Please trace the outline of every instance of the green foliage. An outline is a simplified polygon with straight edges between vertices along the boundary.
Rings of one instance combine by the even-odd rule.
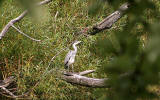
[[[3,79],[7,77],[7,76],[14,75],[17,80],[18,94],[22,94],[30,90],[39,80],[43,75],[46,69],[50,62],[51,58],[57,54],[61,50],[65,47],[69,45],[73,40],[78,37],[73,33],[79,32],[82,28],[93,24],[103,19],[98,17],[90,18],[87,13],[87,2],[79,0],[52,0],[52,2],[44,6],[40,7],[40,16],[36,16],[39,18],[38,22],[35,18],[28,15],[23,19],[14,25],[22,31],[33,38],[39,39],[43,42],[36,42],[29,39],[18,33],[15,29],[11,28],[9,30],[0,42],[0,69],[2,72]],[[55,70],[53,73],[49,73],[46,77],[45,76],[38,86],[35,87],[33,91],[30,95],[32,99],[43,100],[81,100],[94,99],[98,98],[93,95],[94,89],[73,85],[59,79],[59,74],[57,74]],[[75,72],[78,72],[90,69],[96,69],[96,66],[100,65],[101,60],[90,53],[89,48],[96,39],[96,37],[90,37],[86,38],[86,36],[80,36],[78,40],[84,41],[78,48],[78,52],[74,66]],[[5,0],[2,5],[0,10],[0,30],[12,19],[17,17],[22,13],[24,8],[19,3],[12,0]],[[49,69],[55,69],[64,70],[64,64],[63,64],[65,56],[68,51],[68,49],[59,54],[50,65]],[[95,73],[90,76],[98,77],[102,75]],[[55,16],[58,11],[58,15],[55,19]],[[102,12],[104,16],[107,12]]]
[[[147,0],[131,0],[133,1],[128,1],[131,5],[130,9],[127,12],[128,17],[125,26],[120,30],[114,31],[111,36],[111,38],[109,37],[98,40],[96,45],[98,49],[96,49],[95,53],[100,56],[102,60],[105,60],[102,65],[104,68],[103,72],[105,72],[110,79],[109,82],[110,86],[111,84],[112,92],[107,90],[107,93],[103,92],[103,94],[107,94],[105,99],[110,100],[138,100],[136,99],[144,100],[153,98],[157,98],[157,94],[149,89],[148,90],[148,86],[159,85],[159,80],[160,64],[159,59],[160,61],[160,50],[159,46],[160,42],[160,36],[159,32],[160,27],[159,22],[157,25],[159,9],[160,5],[159,6],[159,1]],[[123,3],[124,2],[117,2],[117,0],[113,0],[108,2],[110,3],[110,4],[116,8],[118,4],[119,5]],[[146,41],[146,44],[142,43]],[[111,39],[114,38],[114,41]],[[104,59],[109,59],[107,60]]]
[[[98,13],[101,9],[102,11],[103,1],[102,0],[90,0],[89,3],[90,1],[88,9],[90,15],[95,15],[97,11]]]
[[[0,0],[0,5],[1,5],[3,0]]]
[[[100,34],[92,37],[82,36],[78,39],[83,41],[83,44],[79,48],[78,54],[74,65],[76,73],[77,72],[89,69],[97,69],[97,73],[93,73],[90,77],[109,77],[112,88],[110,89],[92,89],[73,85],[59,79],[59,73],[54,72],[43,78],[39,85],[34,88],[30,95],[32,99],[43,100],[91,100],[101,98],[99,99],[116,100],[131,100],[155,97],[157,95],[150,90],[149,86],[159,85],[159,79],[158,75],[160,68],[159,69],[160,50],[159,43],[160,45],[159,32],[160,30],[158,21],[160,6],[160,2],[157,0],[135,0],[130,1],[133,6],[127,11],[127,15],[120,19],[114,26],[120,26],[120,28],[111,29]],[[43,75],[52,57],[58,53],[63,48],[67,46],[77,37],[74,33],[81,30],[82,28],[96,23],[114,11],[113,9],[117,9],[125,0],[91,0],[88,5],[87,0],[53,0],[50,4],[43,7],[39,11],[35,9],[35,11],[41,13],[35,18],[27,16],[22,20],[14,25],[20,28],[25,33],[35,38],[42,40],[42,42],[34,42],[20,34],[11,27],[4,38],[0,42],[0,66],[3,78],[13,75],[17,78],[18,94],[23,94],[35,85]],[[2,29],[9,21],[22,13],[23,9],[30,7],[30,0],[21,0],[21,4],[26,6],[22,7],[19,3],[12,0],[4,0],[3,4],[1,4],[3,0],[0,0],[0,29]],[[56,57],[49,68],[50,69],[56,69],[63,70],[64,65],[63,64],[64,57],[67,52],[66,50]],[[90,15],[97,15],[92,17],[88,15],[87,7]],[[29,11],[33,12],[32,6]],[[121,27],[121,25],[125,24],[125,26],[121,28]],[[36,2],[41,0],[33,0]],[[94,51],[96,54],[90,53]],[[93,45],[94,42],[98,44]],[[100,38],[97,42],[97,38]],[[56,18],[56,13],[58,13]],[[126,73],[126,75],[122,74]]]

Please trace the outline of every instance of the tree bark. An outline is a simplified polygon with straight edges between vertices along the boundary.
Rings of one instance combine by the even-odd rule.
[[[88,31],[86,32],[91,35],[94,35],[106,29],[110,29],[114,23],[116,23],[125,13],[128,9],[130,5],[129,3],[125,3],[121,6],[120,7],[117,11],[116,11],[104,19],[104,20],[90,28],[84,29]]]
[[[83,86],[97,88],[108,87],[110,86],[105,83],[108,79],[106,77],[105,79],[91,78],[83,76],[80,75],[87,75],[87,74],[95,72],[95,70],[87,70],[82,72],[76,73],[68,72],[64,73],[64,75],[62,77],[63,80],[69,83],[75,84]]]
[[[90,78],[84,76],[76,75],[78,74],[74,74],[67,76],[68,75],[63,75],[62,79],[69,83],[75,84],[88,87],[101,88],[106,87],[110,87],[104,82],[108,80],[107,78],[105,79]]]
[[[95,88],[107,88],[111,87],[111,84],[109,84],[109,78],[97,79],[99,78],[91,78],[83,76],[80,75],[84,75],[95,72],[95,70],[85,70],[87,71],[79,72],[80,73],[65,72],[63,76],[62,77],[63,80],[69,83],[70,83],[83,86]],[[132,72],[127,72],[122,74],[117,78],[122,79],[125,77],[128,77],[134,73]]]

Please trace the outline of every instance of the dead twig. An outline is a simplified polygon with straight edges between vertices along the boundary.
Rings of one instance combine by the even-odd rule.
[[[5,87],[1,86],[0,87],[0,88],[10,95],[14,98],[17,98],[17,96],[15,95],[7,89]]]
[[[40,42],[42,40],[38,40],[31,37],[21,31],[19,30],[21,29],[19,29],[12,24],[11,26],[15,29],[21,34],[34,41]]]
[[[81,76],[89,74],[95,72],[95,70],[85,70],[87,71],[79,72],[78,75],[82,75]]]
[[[91,78],[83,76],[80,75],[85,75],[93,72],[96,70],[86,70],[88,71],[84,71],[79,73],[78,74],[69,72],[65,73],[64,74],[62,77],[63,80],[69,83],[75,84],[88,87],[100,88],[105,87],[109,87],[109,85],[108,85],[104,82],[108,80],[106,77],[105,79]]]
[[[8,87],[14,80],[14,77],[12,76],[9,77],[3,80],[0,80],[0,86],[4,87]]]

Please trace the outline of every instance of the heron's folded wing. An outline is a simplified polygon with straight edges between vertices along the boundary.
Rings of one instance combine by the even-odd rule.
[[[65,59],[64,64],[68,63],[69,60],[72,55],[72,51],[69,51],[66,56]]]

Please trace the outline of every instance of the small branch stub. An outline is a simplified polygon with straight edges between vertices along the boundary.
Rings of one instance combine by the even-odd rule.
[[[86,70],[88,71],[79,72],[78,75],[83,75],[81,76],[85,75],[95,72],[95,70]]]

